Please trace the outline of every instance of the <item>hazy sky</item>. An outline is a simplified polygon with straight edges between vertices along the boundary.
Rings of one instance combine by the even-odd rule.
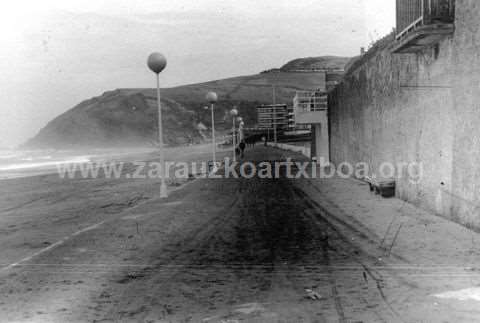
[[[360,49],[391,30],[395,22],[395,0],[174,0],[141,0],[137,1],[117,0],[28,0],[15,0],[2,3],[0,9],[0,85],[2,96],[0,102],[0,146],[17,145],[33,135],[50,120],[83,100],[115,88],[136,87],[154,87],[154,77],[146,67],[146,58],[151,51],[162,51],[168,59],[168,66],[161,76],[162,86],[171,86],[234,76],[253,74],[265,69],[281,66],[289,60],[302,57],[327,55],[356,56]]]

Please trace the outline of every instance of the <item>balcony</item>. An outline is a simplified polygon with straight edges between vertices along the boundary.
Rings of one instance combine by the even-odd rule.
[[[414,53],[435,44],[448,35],[454,33],[455,4],[455,0],[397,0],[397,25],[396,44],[393,50],[394,53]]]
[[[293,100],[294,111],[295,117],[295,123],[301,125],[314,124],[318,124],[326,122],[327,118],[328,105],[327,102],[327,93],[318,91],[314,92],[308,91],[297,91],[295,96]]]
[[[271,105],[265,105],[257,106],[257,118],[258,128],[263,129],[272,129],[276,128],[277,130],[282,131],[288,126],[288,110],[286,104],[273,104]]]

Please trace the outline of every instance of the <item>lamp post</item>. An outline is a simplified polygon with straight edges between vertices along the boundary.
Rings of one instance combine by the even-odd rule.
[[[275,147],[277,144],[277,106],[274,105],[273,108],[273,117],[274,137],[274,141]]]
[[[233,124],[232,140],[233,150],[233,162],[236,162],[236,126],[235,124],[236,118],[238,114],[238,110],[234,107],[230,112],[231,116],[232,116]]]
[[[215,173],[216,169],[216,142],[215,133],[214,112],[214,104],[217,102],[218,98],[216,93],[214,92],[208,92],[206,96],[206,100],[210,103],[211,113],[212,133],[212,140],[213,166],[213,170]]]
[[[276,119],[274,119],[274,142],[276,146],[277,144],[277,126]],[[276,117],[276,112],[275,115]]]
[[[152,70],[156,75],[157,94],[158,116],[158,132],[159,150],[161,169],[162,167],[161,174],[160,198],[164,198],[168,197],[166,184],[165,179],[165,167],[164,152],[163,141],[162,120],[162,116],[160,95],[159,74],[166,66],[167,62],[165,57],[159,53],[155,52],[150,54],[147,61],[147,64],[150,70]]]
[[[244,122],[242,117],[238,117],[237,120],[239,123],[239,141],[243,141],[244,139],[244,131],[243,133]]]

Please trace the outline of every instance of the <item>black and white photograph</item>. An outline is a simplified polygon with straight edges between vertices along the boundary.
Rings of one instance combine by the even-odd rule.
[[[0,3],[0,323],[480,323],[480,0],[14,0]]]

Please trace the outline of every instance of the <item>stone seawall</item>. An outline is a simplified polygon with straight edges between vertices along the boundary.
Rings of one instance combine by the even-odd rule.
[[[480,31],[480,4],[473,0],[459,0],[457,6],[455,34],[444,39],[435,47],[428,48],[416,54],[393,54],[391,50],[393,42],[385,42],[370,51],[364,59],[350,68],[341,83],[329,95],[330,152],[332,162],[339,163],[346,161],[351,163],[366,162],[376,171],[384,161],[397,165],[397,196],[408,201],[468,226],[480,228]],[[423,163],[423,179],[418,183],[412,183],[406,174],[406,163]]]

